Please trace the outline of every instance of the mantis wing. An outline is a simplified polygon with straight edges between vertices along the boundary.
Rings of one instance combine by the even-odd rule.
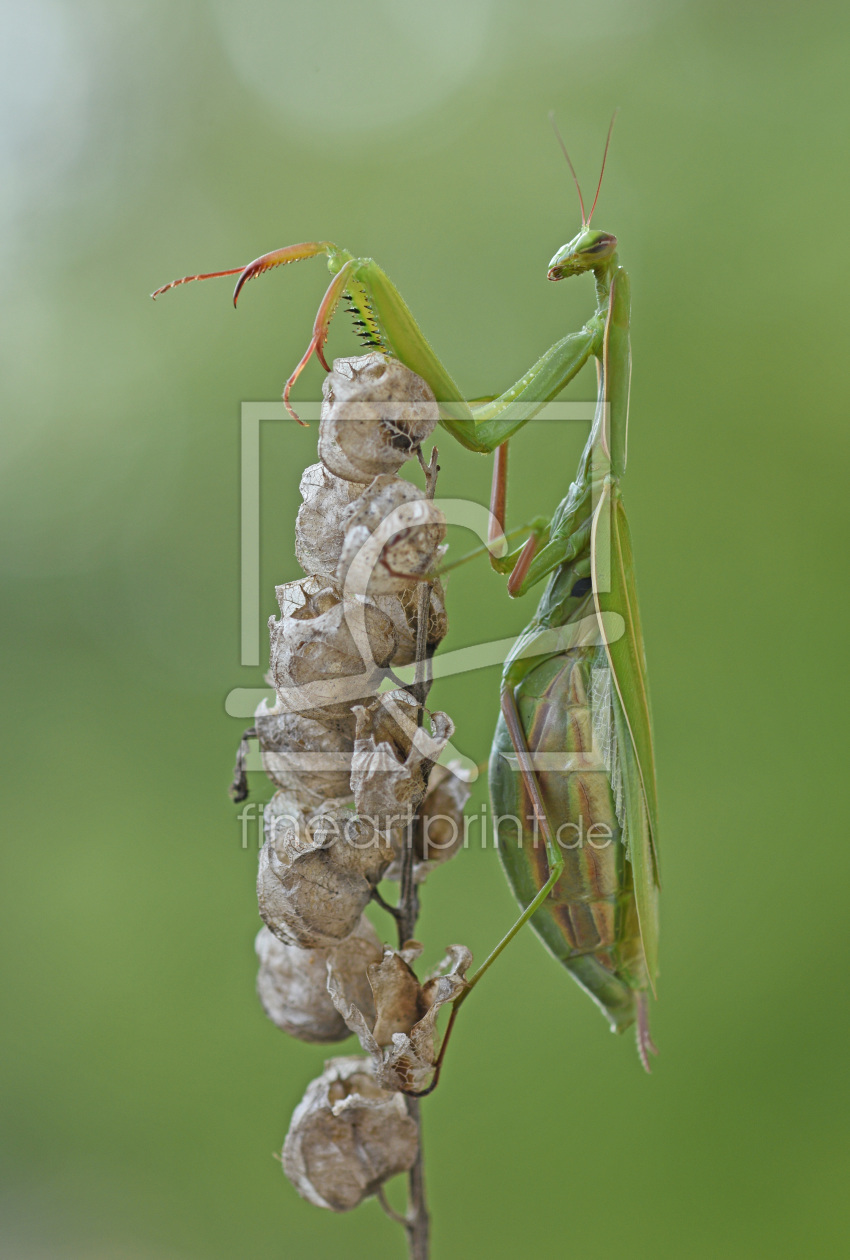
[[[658,919],[657,906],[659,882],[656,847],[657,809],[654,758],[644,650],[635,585],[630,533],[618,486],[607,477],[594,518],[591,543],[591,559],[596,608],[612,678],[612,702],[616,740],[616,765],[611,768],[612,782],[622,796],[623,824],[628,853],[632,866],[639,921],[647,968],[653,989],[658,966]],[[602,629],[602,617],[615,612],[622,617],[626,627],[622,636],[610,642]]]

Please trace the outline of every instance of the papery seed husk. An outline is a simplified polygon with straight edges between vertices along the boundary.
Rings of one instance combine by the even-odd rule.
[[[460,762],[451,762],[448,766],[436,765],[430,774],[428,790],[420,808],[422,828],[417,830],[417,858],[432,865],[440,864],[450,859],[462,848],[464,840],[463,811],[471,792],[468,775],[461,770]]]
[[[286,845],[287,854],[293,857],[311,852],[321,847],[321,842],[315,839],[308,823],[308,814],[294,795],[280,789],[263,808],[263,820],[265,839],[279,840]]]
[[[445,592],[440,579],[436,578],[430,585],[430,605],[426,641],[429,649],[433,652],[438,644],[445,638],[448,631],[448,622],[445,603]],[[415,640],[418,616],[418,608],[420,585],[408,588],[399,595],[411,633]]]
[[[372,1060],[352,1057],[329,1059],[321,1076],[312,1081],[294,1113],[282,1151],[283,1170],[300,1195],[315,1205],[339,1212],[350,1210],[377,1191],[386,1180],[411,1168],[417,1156],[418,1130],[400,1094],[384,1091],[376,1082]]]
[[[372,896],[373,888],[392,858],[391,848],[372,837],[372,830],[364,820],[355,819],[349,835],[342,828],[329,826],[326,817],[317,831],[312,828],[292,797],[280,791],[265,808],[266,841],[260,853],[257,887],[260,916],[269,928],[283,943],[305,949],[334,947],[353,931]]]
[[[368,703],[356,706],[354,710],[356,721],[354,746],[355,760],[359,744],[368,739],[376,746],[387,742],[399,764],[419,762],[426,776],[455,732],[455,724],[446,712],[423,710],[423,726],[418,721],[419,705],[406,688],[398,688],[388,692],[383,692]]]
[[[303,503],[297,515],[295,552],[298,562],[307,574],[333,577],[341,554],[344,537],[343,517],[346,510],[364,489],[364,485],[337,477],[320,462],[306,468],[301,478],[300,489]]]
[[[359,814],[353,809],[348,809],[343,802],[328,800],[310,815],[310,829],[316,843],[334,853],[334,861],[340,869],[362,876],[373,887],[377,887],[394,856],[393,837],[382,832],[373,818]]]
[[[464,819],[464,807],[470,795],[469,772],[463,769],[459,761],[452,761],[447,765],[435,765],[431,771],[425,796],[419,808],[417,820],[413,827],[414,863],[414,880],[422,883],[432,871],[452,858],[463,848],[465,840]],[[407,837],[403,834],[395,843],[397,856],[384,873],[383,879],[396,882],[401,878],[403,847]]]
[[[352,714],[346,731],[339,725],[329,726],[303,713],[283,713],[276,707],[271,710],[263,699],[255,713],[255,729],[259,740],[264,771],[278,787],[293,794],[306,807],[314,808],[324,800],[350,796],[350,769],[353,750],[354,719]]]
[[[437,506],[417,487],[392,475],[377,476],[349,507],[344,517],[345,537],[336,574],[337,582],[348,592],[371,595],[403,592],[430,573],[440,558],[440,546],[445,536],[445,520]]]
[[[418,718],[419,706],[415,698],[405,688],[397,688],[383,693],[354,710],[356,719],[355,738],[363,739],[371,735],[377,743],[390,742],[400,759],[406,758],[410,751],[419,728]]]
[[[275,595],[283,618],[296,615],[307,606],[310,600],[315,598],[329,587],[334,590],[333,580],[313,573],[303,578],[276,586]],[[316,608],[311,615],[316,615],[320,609]]]
[[[417,810],[426,790],[429,773],[454,732],[453,724],[446,714],[439,711],[429,714],[431,731],[416,722],[417,707],[407,691],[395,691],[382,694],[376,704],[356,707],[357,728],[352,761],[351,782],[357,814],[370,817],[382,832],[398,828],[400,818],[409,820]]]
[[[409,766],[398,761],[389,744],[370,741],[356,741],[351,783],[354,790],[355,806],[360,816],[368,816],[381,833],[402,843],[406,828],[416,811],[425,791],[426,779],[420,764]]]
[[[265,1012],[276,1026],[293,1037],[312,1043],[331,1043],[346,1039],[350,1033],[329,995],[327,988],[328,967],[332,964],[339,988],[361,1009],[374,1008],[371,986],[367,974],[367,966],[380,961],[383,951],[376,932],[364,915],[351,934],[332,950],[306,950],[283,943],[264,925],[257,934],[255,948],[260,964],[257,980],[257,991]]]
[[[397,636],[397,646],[391,662],[393,666],[402,667],[413,663],[416,658],[419,591],[423,588],[418,584],[398,594],[380,595],[371,596],[377,606],[390,617]],[[448,626],[442,586],[438,578],[431,587],[428,623],[426,635],[426,657],[432,655],[439,643],[447,635]]]
[[[319,433],[319,457],[327,468],[338,477],[355,482],[368,482],[376,475],[396,472],[433,431],[439,420],[439,410],[427,382],[390,356],[374,352],[367,355],[335,360],[332,371],[323,384],[323,401]]]
[[[396,636],[391,619],[369,600],[342,602],[335,587],[327,586],[307,598],[302,606],[289,616],[269,620],[271,643],[271,671],[278,694],[278,708],[282,711],[300,711],[314,717],[314,710],[324,710],[326,714],[344,718],[357,700],[376,693],[384,676],[382,672],[392,659],[396,648]]]
[[[424,726],[400,732],[400,740],[392,736],[392,725],[386,720],[392,708],[404,718],[404,706],[391,700],[399,693],[387,692],[379,699],[389,707],[355,709],[358,724],[351,763],[351,788],[357,813],[370,818],[378,829],[396,844],[402,843],[428,787],[428,775],[456,730],[446,713],[436,712],[429,714],[430,731]],[[389,729],[390,738],[375,737],[375,731],[380,736],[382,724]]]
[[[333,849],[334,859],[340,869],[362,876],[373,887],[377,886],[395,855],[395,835],[380,830],[374,818],[361,816],[341,803],[328,801],[310,816],[309,824],[315,841],[328,850]]]
[[[424,1014],[427,1007],[422,999],[420,984],[413,970],[397,951],[386,949],[380,962],[372,963],[368,969],[368,978],[374,997],[376,1016],[372,1033],[377,1044],[382,1047],[390,1044],[395,1033],[408,1033]],[[368,1019],[368,1013],[361,1007],[362,1014]]]
[[[411,1000],[409,994],[400,1000],[397,982],[401,973],[400,962],[410,968],[422,949],[418,942],[411,941],[400,951],[385,950],[382,965],[370,969],[377,1016],[375,1025],[356,1005],[347,1003],[340,988],[330,975],[328,985],[331,996],[350,1029],[358,1036],[364,1049],[372,1056],[377,1080],[384,1088],[417,1091],[425,1090],[432,1082],[437,1059],[437,1019],[441,1008],[461,995],[466,988],[465,974],[471,963],[472,955],[466,947],[458,945],[450,946],[436,973],[431,975],[419,989],[419,1008],[425,1012],[408,1029],[389,1033],[392,1012],[407,1009],[403,1019],[409,1021]],[[379,1044],[374,1028],[390,1038],[385,1044]],[[393,955],[399,960],[390,967],[390,961]],[[387,1029],[382,1028],[386,1011]]]

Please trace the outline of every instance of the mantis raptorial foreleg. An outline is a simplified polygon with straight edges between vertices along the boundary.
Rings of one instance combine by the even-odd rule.
[[[486,454],[498,448],[560,392],[594,354],[600,354],[604,322],[596,315],[577,333],[569,334],[554,345],[511,388],[493,400],[478,407],[471,407],[427,340],[395,285],[377,263],[368,258],[356,258],[331,242],[308,242],[272,251],[244,267],[184,277],[157,290],[153,297],[186,282],[238,274],[233,296],[234,306],[245,282],[274,268],[325,253],[333,278],[319,306],[308,348],[286,383],[283,396],[285,405],[297,419],[289,403],[291,389],[314,353],[329,371],[323,352],[330,324],[340,302],[346,300],[364,345],[393,355],[428,382],[438,402],[444,427],[468,449]]]

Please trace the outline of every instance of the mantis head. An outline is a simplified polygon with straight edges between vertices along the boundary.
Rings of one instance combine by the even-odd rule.
[[[603,267],[614,257],[617,246],[617,237],[602,231],[593,230],[586,224],[575,238],[560,248],[550,262],[547,274],[549,280],[556,281],[567,277]]]
[[[617,111],[615,111],[609,126],[596,194],[589,214],[586,214],[581,188],[568,152],[555,122],[554,115],[550,113],[550,120],[574,181],[578,194],[582,219],[582,230],[569,242],[558,250],[550,262],[547,275],[549,280],[556,281],[567,277],[605,268],[615,255],[617,246],[617,238],[609,233],[591,229],[591,221],[599,197],[611,135]]]

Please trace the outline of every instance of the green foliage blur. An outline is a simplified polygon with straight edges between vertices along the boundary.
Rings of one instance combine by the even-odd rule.
[[[272,1157],[324,1050],[288,1040],[267,1021],[254,995],[256,828],[243,829],[225,792],[242,723],[224,714],[228,690],[262,684],[262,670],[239,666],[239,411],[242,399],[273,400],[305,347],[327,274],[321,261],[299,264],[249,285],[235,314],[228,280],[188,287],[151,304],[147,293],[177,275],[239,264],[282,244],[325,237],[382,261],[470,398],[500,391],[592,310],[592,282],[546,283],[547,260],[579,227],[575,194],[546,118],[554,108],[586,189],[593,189],[611,109],[621,107],[594,226],[615,232],[633,284],[634,366],[627,503],[634,534],[654,707],[662,817],[662,980],[652,1025],[661,1053],[652,1076],[530,934],[520,938],[464,1010],[440,1088],[424,1107],[435,1257],[799,1257],[842,1255],[847,1219],[847,904],[850,869],[841,803],[847,776],[847,318],[840,232],[848,214],[845,4],[748,6],[721,0],[467,0],[196,3],[10,0],[0,8],[0,188],[4,730],[2,982],[4,1060],[0,1253],[15,1260],[227,1260],[239,1257],[401,1257],[404,1238],[373,1201],[340,1218],[301,1202]],[[483,958],[515,912],[493,851],[473,845],[427,885],[421,928],[428,962],[457,940]],[[263,618],[274,610],[273,585],[298,575],[291,541],[301,468],[314,460],[316,429],[270,424],[263,434]],[[513,443],[511,521],[551,511],[568,486],[584,431],[534,424]],[[449,587],[452,648],[515,632],[530,615],[535,596],[509,605],[502,583],[482,562],[457,571]],[[431,698],[455,717],[459,749],[482,762],[497,713],[497,669],[440,682]],[[441,435],[442,493],[487,499],[490,465]],[[351,330],[338,319],[327,353],[355,353]],[[315,399],[323,374],[312,364],[297,395]],[[593,397],[592,373],[576,381],[569,398]]]

